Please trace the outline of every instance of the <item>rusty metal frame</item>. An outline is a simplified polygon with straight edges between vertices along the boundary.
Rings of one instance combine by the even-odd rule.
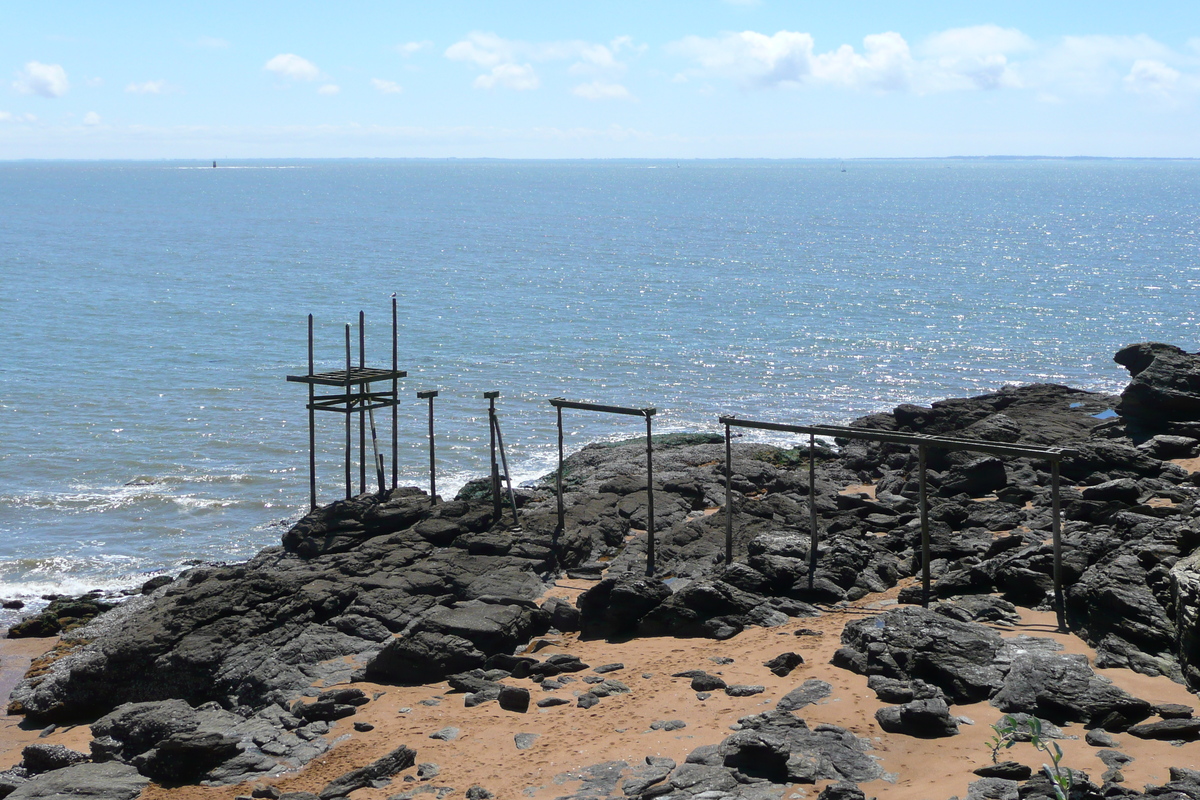
[[[652,421],[657,411],[655,407],[636,408],[572,401],[561,398],[551,398],[548,402],[555,407],[557,414],[558,448],[558,467],[556,475],[557,485],[557,520],[556,536],[562,533],[565,527],[562,481],[564,457],[562,412],[563,408],[603,413],[644,417],[646,422],[647,482],[647,553],[646,574],[651,577],[654,573],[655,557],[655,528],[653,482],[653,466]]]
[[[741,419],[733,415],[722,415],[717,421],[725,427],[726,449],[726,563],[732,562],[732,532],[733,528],[731,427],[737,427],[809,435],[809,475],[810,536],[809,585],[812,589],[816,567],[819,536],[815,507],[815,436],[873,441],[918,447],[919,464],[919,492],[922,556],[922,605],[927,607],[930,597],[930,542],[926,472],[927,448],[980,452],[1003,456],[1032,458],[1049,461],[1051,466],[1053,561],[1053,578],[1056,614],[1060,629],[1066,628],[1062,571],[1060,464],[1062,459],[1076,454],[1071,448],[1005,444],[962,438],[874,430],[832,425],[798,425]]]

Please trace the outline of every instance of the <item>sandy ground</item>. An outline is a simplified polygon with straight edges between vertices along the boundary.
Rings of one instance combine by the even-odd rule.
[[[415,767],[395,777],[390,787],[355,791],[353,800],[379,800],[422,784],[455,787],[460,798],[471,785],[482,785],[500,798],[555,798],[570,794],[579,784],[564,774],[583,767],[618,759],[639,766],[647,755],[669,756],[680,763],[694,747],[721,742],[738,718],[765,710],[806,679],[816,677],[833,684],[833,696],[800,712],[811,726],[828,721],[871,740],[884,769],[896,778],[862,785],[868,796],[886,800],[936,800],[965,795],[973,770],[991,761],[987,742],[1001,713],[984,703],[952,708],[974,722],[950,739],[923,740],[881,732],[872,715],[880,705],[862,677],[829,665],[845,622],[892,606],[896,589],[815,618],[795,620],[780,628],[749,630],[728,641],[663,638],[616,643],[581,640],[575,635],[550,636],[535,643],[541,657],[557,652],[573,653],[592,666],[622,662],[623,669],[605,675],[625,682],[632,692],[603,699],[588,711],[573,704],[590,670],[573,675],[578,680],[555,692],[545,692],[530,680],[505,681],[530,688],[535,701],[552,694],[573,700],[571,704],[521,713],[503,711],[495,702],[465,709],[462,695],[449,692],[446,683],[411,688],[358,684],[369,695],[383,693],[355,716],[338,722],[328,737],[338,741],[328,753],[297,772],[264,780],[286,791],[318,791],[331,780],[404,744],[416,750],[418,763],[436,763],[441,772],[430,781],[417,781]],[[1200,742],[1183,745],[1144,741],[1125,734],[1116,736],[1119,749],[1136,759],[1123,770],[1128,786],[1166,782],[1168,766],[1200,767]],[[1123,670],[1099,670],[1118,685],[1147,700],[1195,705],[1195,695],[1165,678],[1151,678]],[[767,687],[762,695],[734,699],[720,692],[700,701],[685,679],[669,676],[692,668],[721,675],[729,684],[758,684]],[[51,640],[0,640],[1,683],[9,687]],[[1094,654],[1079,638],[1056,632],[1052,613],[1025,612],[1021,626],[997,630],[1055,638],[1069,652]],[[142,797],[175,800],[213,800],[249,794],[251,786],[164,788],[152,785]],[[1085,742],[1081,726],[1066,726],[1065,764],[1098,779],[1105,768]],[[0,766],[16,764],[23,746],[39,739],[39,730],[22,728],[18,716],[0,720]],[[58,729],[40,740],[86,751],[90,735],[86,726]],[[806,662],[785,679],[774,676],[761,662],[786,651],[801,653]],[[1018,744],[1007,756],[1038,768],[1044,760],[1027,745]],[[590,583],[563,579],[551,593],[573,598]],[[651,731],[651,722],[682,719],[687,727],[673,732]],[[453,741],[433,740],[429,735],[448,726],[461,729]],[[538,735],[530,749],[518,750],[513,737],[520,732]],[[823,785],[794,787],[789,796],[813,798]],[[374,724],[372,731],[358,733],[351,726],[355,721]]]

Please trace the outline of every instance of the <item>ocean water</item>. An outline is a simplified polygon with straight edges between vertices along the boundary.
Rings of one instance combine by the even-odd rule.
[[[715,430],[718,413],[778,421],[838,423],[898,404],[987,392],[1008,383],[1048,381],[1119,392],[1127,376],[1110,358],[1125,343],[1158,339],[1196,350],[1200,246],[1200,161],[926,160],[826,162],[667,162],[331,161],[207,163],[0,163],[0,598],[37,599],[42,593],[128,586],[197,561],[243,559],[271,543],[308,507],[305,387],[284,380],[306,369],[306,314],[315,314],[318,369],[344,364],[344,325],[366,311],[367,364],[390,367],[390,297],[398,297],[401,384],[400,481],[427,486],[426,405],[415,392],[436,388],[439,488],[444,496],[487,469],[488,431],[484,391],[500,390],[498,407],[514,479],[531,479],[553,468],[556,432],[549,397],[658,408],[656,431]],[[319,494],[324,502],[343,495],[341,417],[318,414]],[[568,447],[640,434],[641,419],[567,412]],[[391,439],[386,411],[379,435]]]

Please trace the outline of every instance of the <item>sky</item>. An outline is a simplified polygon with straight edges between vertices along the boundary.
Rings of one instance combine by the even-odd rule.
[[[1200,2],[1024,2],[703,0],[418,2],[404,0],[140,2],[111,3],[4,0],[0,4],[0,159],[190,159],[396,157],[591,158],[865,158],[1015,155],[1200,158]]]

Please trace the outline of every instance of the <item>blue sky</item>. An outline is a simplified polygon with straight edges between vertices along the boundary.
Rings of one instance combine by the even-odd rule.
[[[698,157],[830,158],[995,155],[1200,157],[1200,3],[962,2],[780,2],[776,0],[716,0],[571,3],[555,2],[298,2],[112,3],[6,1],[0,8],[0,158],[487,157],[537,158]]]

